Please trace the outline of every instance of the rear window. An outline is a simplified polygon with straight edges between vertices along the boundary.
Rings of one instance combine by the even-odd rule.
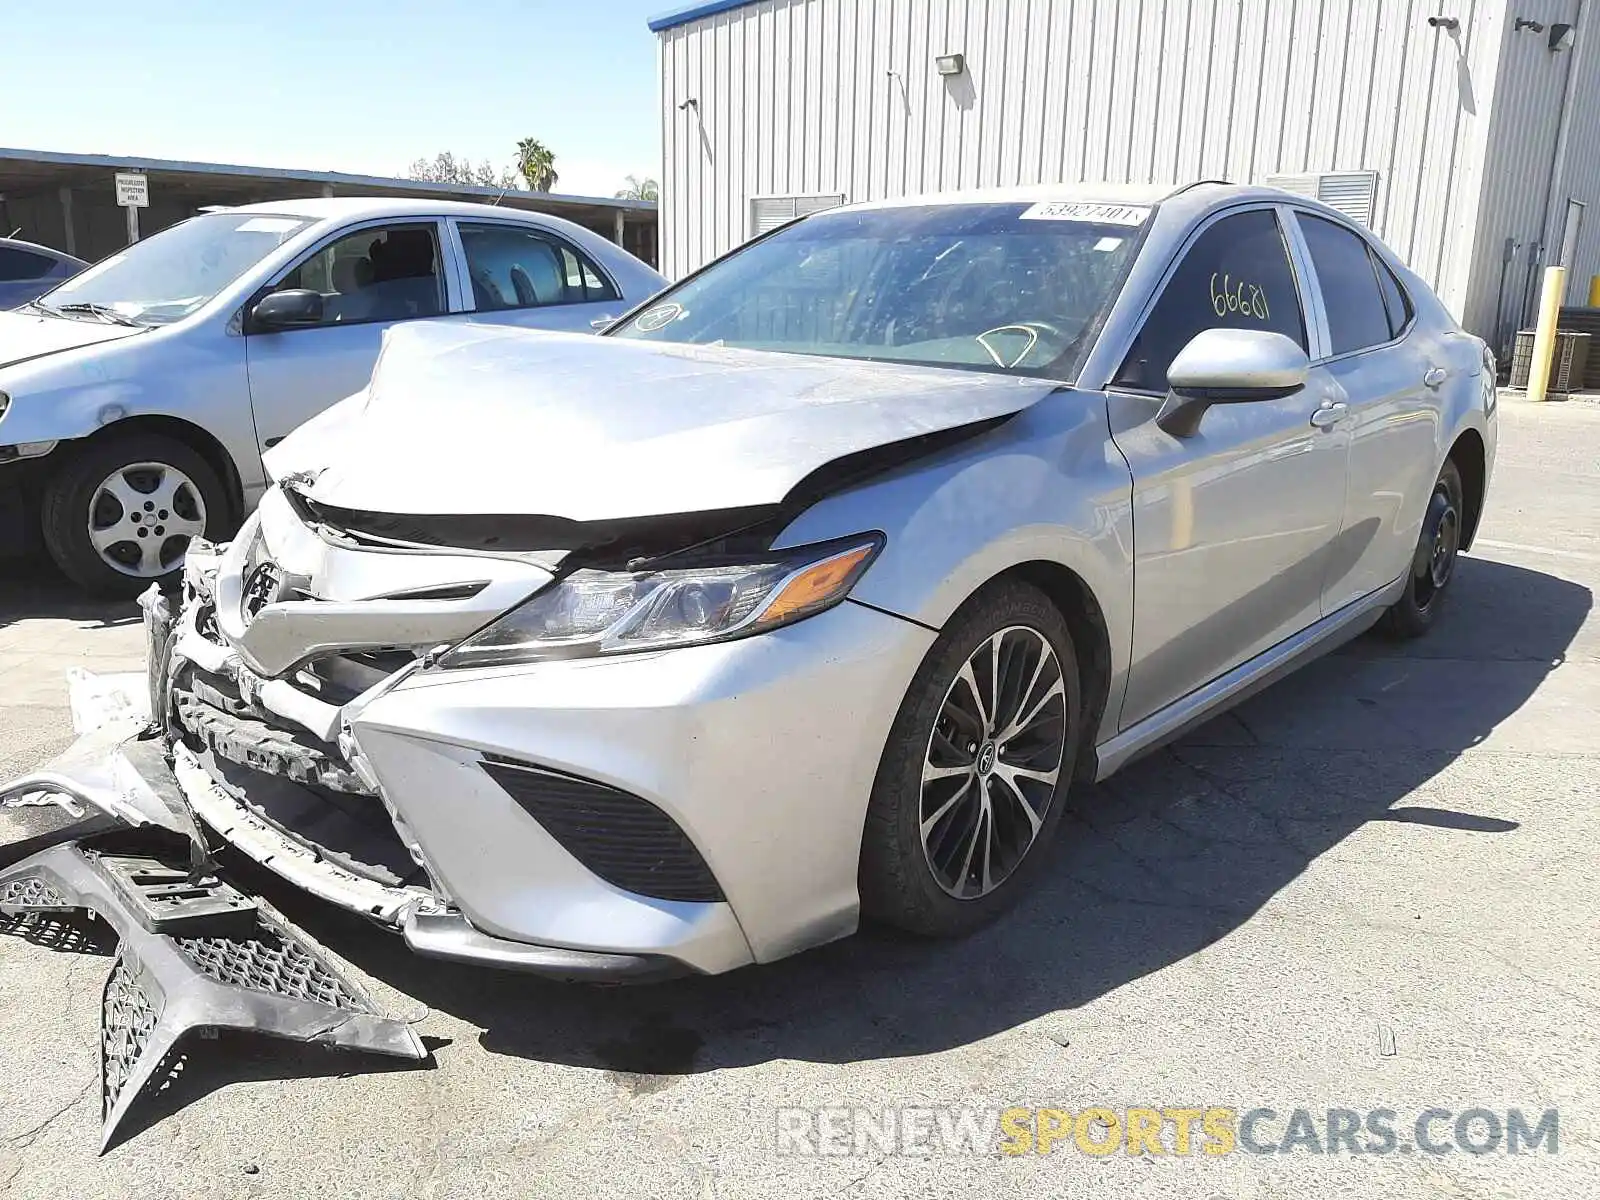
[[[0,282],[9,282],[33,280],[41,278],[48,274],[56,263],[52,258],[12,246],[0,246]]]

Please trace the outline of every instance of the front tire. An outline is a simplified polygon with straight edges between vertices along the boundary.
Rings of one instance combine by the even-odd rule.
[[[991,921],[1018,899],[1041,867],[1060,822],[1079,747],[1083,713],[1076,651],[1065,619],[1041,591],[1021,581],[1003,580],[981,589],[955,614],[920,666],[896,717],[877,772],[865,825],[858,880],[864,916],[924,936],[961,936]]]
[[[216,472],[206,460],[186,444],[156,434],[136,434],[89,444],[66,462],[46,484],[41,504],[41,525],[46,548],[65,575],[92,594],[119,597],[135,596],[155,581],[166,588],[178,579],[189,540],[197,536],[221,536],[227,525],[228,495]]]
[[[1444,602],[1448,586],[1452,579],[1464,530],[1464,490],[1459,472],[1454,462],[1447,459],[1436,482],[1425,513],[1418,544],[1409,568],[1405,592],[1380,618],[1379,629],[1387,636],[1402,640],[1419,638],[1431,629]]]

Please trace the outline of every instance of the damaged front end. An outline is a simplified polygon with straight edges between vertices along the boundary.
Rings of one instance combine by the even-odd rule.
[[[0,914],[23,924],[83,910],[109,924],[120,945],[104,990],[100,1046],[102,1152],[112,1144],[129,1110],[141,1096],[154,1093],[178,1068],[189,1034],[228,1029],[421,1061],[428,1053],[408,1021],[384,1016],[362,988],[323,948],[264,901],[246,896],[218,876],[202,835],[171,785],[157,741],[140,735],[141,716],[123,717],[86,736],[56,764],[0,787]]]

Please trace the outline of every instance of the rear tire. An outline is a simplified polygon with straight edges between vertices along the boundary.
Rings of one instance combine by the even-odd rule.
[[[1048,857],[1076,764],[1083,714],[1076,651],[1065,619],[1041,591],[1019,580],[1001,580],[980,590],[955,614],[921,664],[893,723],[876,777],[865,824],[858,880],[864,916],[921,936],[953,936],[968,933],[995,919],[1025,892]]]
[[[46,547],[62,572],[86,591],[108,597],[134,597],[154,582],[170,588],[179,578],[188,541],[195,536],[222,537],[228,525],[229,495],[213,467],[187,444],[156,434],[134,434],[91,443],[65,462],[42,490],[41,527]]]
[[[1425,512],[1418,544],[1409,567],[1405,591],[1380,619],[1377,629],[1386,636],[1399,640],[1415,639],[1424,635],[1432,628],[1445,599],[1453,576],[1465,523],[1464,491],[1460,474],[1454,462],[1446,459]]]

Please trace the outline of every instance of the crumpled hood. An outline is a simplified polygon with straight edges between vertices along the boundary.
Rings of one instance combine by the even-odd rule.
[[[29,312],[0,312],[0,368],[62,351],[114,340],[143,332],[140,328],[112,324],[89,318],[84,319],[52,317]]]
[[[268,467],[278,479],[291,469],[315,476],[300,489],[317,503],[371,512],[440,515],[537,514],[589,521],[775,504],[812,471],[851,453],[1018,412],[1054,390],[1052,382],[975,372],[439,322],[417,322],[390,330],[368,391],[341,403],[297,431],[269,455]]]

